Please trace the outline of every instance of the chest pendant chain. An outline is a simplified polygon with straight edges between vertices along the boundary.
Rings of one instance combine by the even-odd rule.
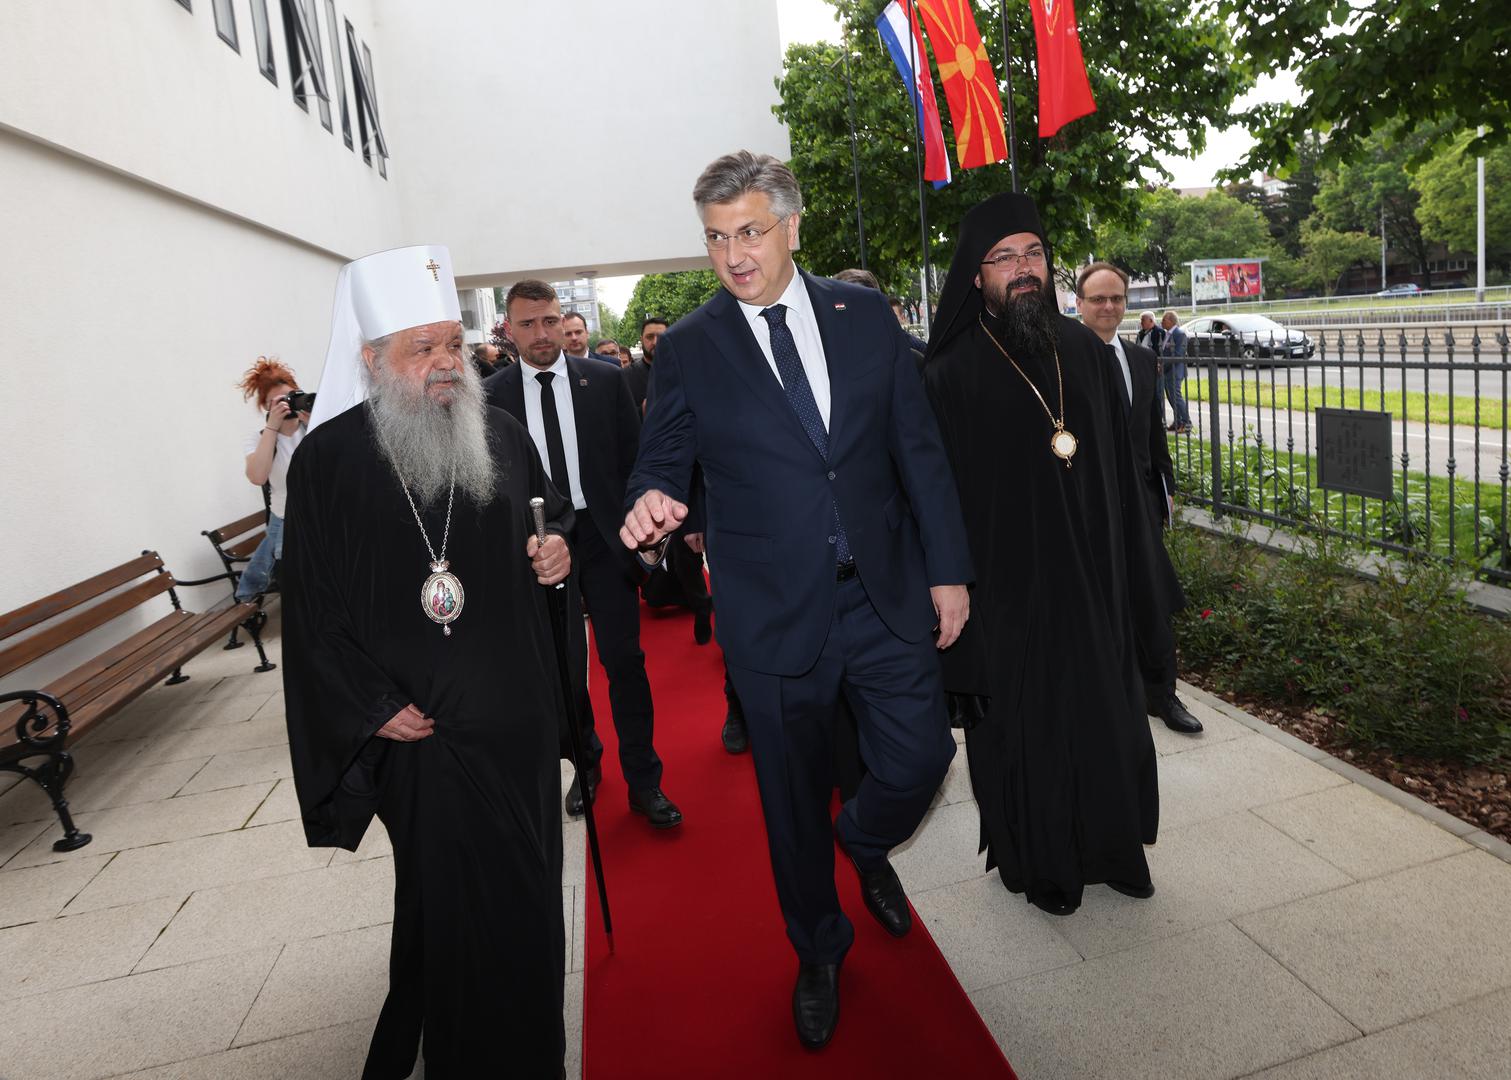
[[[464,590],[458,578],[450,572],[445,556],[449,535],[455,485],[453,469],[440,554],[438,557],[431,544],[420,514],[405,484],[400,481],[429,554],[431,573],[422,586],[420,596],[421,607],[428,618],[442,626],[444,636],[452,635],[450,624],[460,616],[465,602]]]
[[[1043,408],[1054,429],[1050,442],[1050,449],[1055,456],[1063,460],[1067,469],[1071,467],[1073,458],[1078,448],[1078,440],[1065,426],[1065,400],[1061,367],[1056,346],[1054,352],[1060,407],[1060,418],[1056,418],[1037,387],[986,326],[978,315],[978,322],[988,337],[1028,385]]]

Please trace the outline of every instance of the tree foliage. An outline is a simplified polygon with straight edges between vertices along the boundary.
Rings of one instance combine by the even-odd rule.
[[[1092,220],[1134,224],[1140,187],[1151,178],[1169,179],[1157,155],[1202,150],[1207,123],[1228,124],[1230,103],[1249,82],[1231,63],[1229,33],[1215,14],[1137,0],[1110,0],[1079,12],[1081,42],[1098,111],[1071,123],[1051,140],[1037,138],[1034,38],[1028,0],[1009,0],[1006,13],[1013,44],[1013,82],[1022,188],[1036,199],[1061,265],[1073,264],[1092,249]],[[908,96],[873,26],[885,0],[828,0],[849,29],[850,70],[853,83],[868,266],[889,291],[915,295],[920,236],[914,125]],[[804,264],[821,274],[860,264],[842,47],[826,43],[789,46],[775,113],[789,128],[793,167],[805,192]],[[945,189],[925,189],[931,259],[937,268],[947,263],[963,212],[989,195],[1012,189],[1005,164],[959,172]],[[1003,70],[998,5],[973,1],[976,21],[999,79]],[[945,137],[953,160],[953,132],[936,70],[936,96],[945,115]]]
[[[1362,232],[1331,229],[1314,219],[1303,224],[1302,232],[1303,251],[1297,266],[1296,280],[1300,284],[1319,287],[1327,297],[1333,294],[1343,273],[1356,264],[1370,259],[1378,250],[1376,240]]]
[[[1419,198],[1417,214],[1424,238],[1430,242],[1443,244],[1453,251],[1466,253],[1477,251],[1477,183],[1475,155],[1468,150],[1472,138],[1466,133],[1455,140],[1437,156],[1420,168],[1411,179],[1411,186]],[[1504,267],[1511,263],[1511,143],[1493,149],[1485,155],[1486,234],[1486,261]]]
[[[591,337],[591,347],[595,348],[599,341],[610,339],[616,342],[620,342],[621,322],[621,316],[617,313],[607,304],[599,299],[598,303],[599,331]]]
[[[1213,191],[1200,198],[1183,197],[1169,188],[1140,192],[1135,226],[1108,226],[1099,231],[1097,255],[1123,268],[1133,276],[1153,279],[1160,288],[1162,303],[1169,303],[1169,286],[1189,289],[1189,260],[1264,258],[1272,260],[1264,275],[1267,289],[1279,285],[1286,276],[1282,253],[1270,234],[1269,224],[1258,208],[1222,191]]]
[[[655,316],[673,323],[696,309],[713,296],[720,286],[712,269],[644,275],[637,283],[618,324],[624,341],[635,343],[639,341],[642,321],[649,316]]]
[[[1136,197],[1134,224],[1108,223],[1098,229],[1095,252],[1098,257],[1119,266],[1133,277],[1153,279],[1159,289],[1161,303],[1168,303],[1170,285],[1181,268],[1170,247],[1177,237],[1183,198],[1168,187],[1151,191],[1140,191]]]
[[[1511,137],[1511,23],[1503,0],[1210,0],[1217,13],[1235,26],[1241,70],[1250,77],[1287,69],[1295,72],[1303,100],[1297,105],[1263,103],[1236,118],[1256,136],[1256,146],[1230,173],[1236,177],[1296,163],[1302,142],[1313,132],[1325,132],[1324,155],[1330,163],[1346,161],[1379,130],[1399,122],[1403,136],[1424,129],[1472,130],[1485,126],[1482,148],[1506,143]],[[1417,142],[1412,156],[1413,165],[1427,160],[1431,146]]]

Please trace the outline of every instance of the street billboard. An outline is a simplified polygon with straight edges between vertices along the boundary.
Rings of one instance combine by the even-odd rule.
[[[1262,259],[1204,260],[1191,263],[1193,301],[1197,303],[1257,299],[1263,295],[1262,274]]]

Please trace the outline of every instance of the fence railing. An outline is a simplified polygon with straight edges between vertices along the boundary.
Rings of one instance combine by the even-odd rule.
[[[1400,331],[1323,331],[1314,336],[1192,335],[1183,370],[1172,365],[1164,382],[1178,384],[1190,421],[1171,437],[1171,452],[1180,496],[1213,512],[1342,538],[1381,550],[1453,561],[1488,581],[1511,584],[1511,534],[1508,530],[1508,504],[1511,500],[1511,362],[1506,325],[1492,327],[1446,328],[1408,334]],[[1374,476],[1370,484],[1347,481],[1352,474]],[[1318,446],[1324,419],[1327,446]]]

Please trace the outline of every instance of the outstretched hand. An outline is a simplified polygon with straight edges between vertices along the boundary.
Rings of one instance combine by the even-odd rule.
[[[626,515],[625,522],[620,531],[620,538],[627,548],[634,550],[643,550],[654,547],[683,524],[689,511],[686,505],[653,488],[639,497]]]

